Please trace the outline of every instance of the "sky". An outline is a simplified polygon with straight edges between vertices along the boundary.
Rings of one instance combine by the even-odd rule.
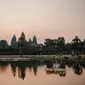
[[[38,37],[38,42],[42,42],[43,43],[45,38],[52,38],[50,39],[58,38],[59,36],[63,37],[61,36],[65,37],[65,38],[67,42],[71,41],[74,37],[74,36],[78,35],[80,39],[85,39],[85,0],[0,0],[0,40],[4,39],[8,41],[10,44],[11,39],[14,34],[16,35],[17,39],[20,37],[22,31],[24,31],[24,32],[26,36],[27,41],[28,39],[33,37],[33,35],[36,35],[37,39]]]

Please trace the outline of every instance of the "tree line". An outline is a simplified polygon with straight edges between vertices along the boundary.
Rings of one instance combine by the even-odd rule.
[[[15,35],[13,37],[11,41],[11,45],[8,44],[6,40],[1,40],[0,43],[0,54],[16,54],[14,55],[18,54],[17,55],[19,54],[24,55],[22,54],[26,55],[24,54],[29,55],[38,55],[36,54],[42,55],[46,54],[49,55],[54,54],[58,55],[67,54],[74,54],[72,55],[77,54],[85,54],[85,39],[83,40],[82,40],[77,36],[74,37],[70,43],[66,43],[65,38],[63,37],[59,37],[55,39],[45,39],[44,44],[41,44],[37,43],[37,39],[36,36],[34,36],[32,41],[31,37],[28,41],[26,40],[24,32],[23,31],[19,39],[18,38],[18,42]]]

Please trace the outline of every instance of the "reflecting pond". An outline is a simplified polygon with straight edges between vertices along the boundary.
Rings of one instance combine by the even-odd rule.
[[[64,61],[57,61],[56,64],[52,64],[51,62],[47,62],[47,61],[42,63],[36,62],[20,61],[16,61],[10,62],[0,61],[0,85],[85,85],[85,63],[80,62]]]

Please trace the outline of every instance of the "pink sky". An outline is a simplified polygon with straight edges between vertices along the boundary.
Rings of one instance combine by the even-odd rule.
[[[10,44],[11,39],[14,34],[18,37],[17,38],[19,37],[22,31],[24,31],[26,35],[27,40],[33,36],[34,35],[36,35],[38,37],[38,41],[41,42],[43,42],[45,38],[56,38],[60,36],[61,36],[65,37],[66,41],[71,41],[72,38],[74,38],[74,36],[78,35],[81,39],[85,39],[85,0],[0,0],[0,39],[6,39]]]

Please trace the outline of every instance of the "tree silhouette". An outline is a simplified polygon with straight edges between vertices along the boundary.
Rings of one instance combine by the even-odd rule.
[[[0,43],[1,47],[0,45],[1,49],[5,49],[8,48],[8,44],[6,40],[1,40]]]
[[[81,67],[77,66],[75,67],[74,68],[74,72],[75,74],[80,75],[83,73],[83,69]]]
[[[72,46],[73,50],[77,53],[80,52],[81,44],[81,40],[77,37],[79,36],[75,36],[75,37],[72,41]]]
[[[85,38],[82,43],[83,44],[82,47],[82,52],[84,52],[85,54]]]
[[[65,44],[65,40],[64,37],[59,37],[57,40],[58,50],[59,48],[59,53],[62,53],[64,49]]]

